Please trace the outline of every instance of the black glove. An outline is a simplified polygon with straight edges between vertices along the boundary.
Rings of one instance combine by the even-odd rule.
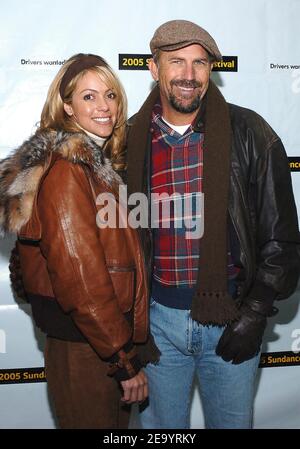
[[[16,244],[11,253],[9,263],[10,279],[12,288],[17,297],[22,299],[26,301],[28,301],[24,287],[22,277],[21,267],[18,249]]]
[[[253,299],[247,298],[240,308],[240,318],[226,327],[220,339],[216,348],[216,354],[220,356],[227,362],[232,361],[233,364],[238,364],[250,359],[257,355],[260,350],[263,336],[267,322],[267,316],[271,316],[277,313],[277,309],[273,308],[271,303],[269,308],[264,310],[265,313],[261,313],[257,311],[259,301]]]

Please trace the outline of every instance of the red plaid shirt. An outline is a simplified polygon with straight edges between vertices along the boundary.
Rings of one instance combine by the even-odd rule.
[[[186,232],[191,228],[189,218],[195,220],[199,210],[196,209],[196,202],[201,200],[203,173],[203,148],[204,134],[195,132],[191,125],[182,136],[167,125],[161,118],[161,104],[156,104],[152,113],[152,161],[151,194],[167,194],[167,198],[177,193],[181,196],[179,202],[183,203],[182,214],[178,213],[178,210],[171,201],[170,216],[166,218],[162,213],[161,206],[156,221],[152,214],[152,224],[154,239],[154,279],[165,286],[182,287],[193,287],[196,283],[199,264],[199,238],[187,238]],[[234,277],[236,273],[229,252],[228,272],[229,278]],[[152,209],[158,210],[157,205],[152,199]],[[182,226],[177,227],[179,222]],[[163,202],[168,204],[168,200]]]
[[[202,191],[203,154],[203,134],[194,132],[191,125],[182,136],[167,125],[161,118],[161,105],[155,105],[152,116],[152,163],[151,194],[167,194],[168,197],[177,193],[180,195],[177,212],[181,203],[182,214],[175,212],[175,206],[171,204],[169,217],[163,217],[160,212],[157,222],[151,224],[156,226],[154,230],[154,279],[167,286],[186,287],[191,287],[195,284],[197,279],[199,251],[199,238],[187,238],[186,232],[189,231],[189,218],[195,219],[196,211],[196,201]]]

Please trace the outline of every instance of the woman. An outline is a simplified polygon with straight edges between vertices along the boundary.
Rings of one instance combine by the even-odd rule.
[[[121,406],[147,398],[147,382],[134,344],[146,341],[148,328],[146,276],[137,232],[128,227],[98,228],[95,217],[101,208],[96,202],[97,195],[108,192],[114,195],[117,215],[122,213],[118,200],[118,187],[122,182],[112,167],[122,170],[122,152],[124,145],[126,118],[126,98],[119,81],[104,59],[95,55],[79,54],[70,58],[62,67],[51,84],[41,116],[40,126],[37,132],[0,165],[0,227],[5,231],[16,232],[18,236],[17,248],[20,260],[23,285],[37,325],[46,333],[45,364],[49,392],[53,399],[60,428],[127,428],[130,413]],[[110,154],[111,162],[104,154]]]

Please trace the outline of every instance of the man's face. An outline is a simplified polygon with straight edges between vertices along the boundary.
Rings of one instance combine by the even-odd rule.
[[[175,112],[189,115],[197,111],[200,105],[201,101],[207,90],[212,66],[207,52],[201,45],[194,44],[178,50],[170,51],[161,51],[157,63],[151,60],[149,66],[151,72],[154,79],[159,82],[160,91],[164,116],[168,111],[172,113],[171,109]]]

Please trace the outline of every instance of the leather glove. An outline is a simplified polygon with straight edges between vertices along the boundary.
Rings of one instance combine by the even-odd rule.
[[[265,308],[264,313],[258,312],[259,307],[257,306],[263,301],[258,301],[253,299],[247,298],[240,308],[240,318],[227,326],[220,339],[216,348],[216,354],[222,357],[227,362],[232,361],[233,364],[239,364],[252,358],[259,353],[262,342],[263,335],[267,324],[267,316],[271,316],[277,313],[277,309],[273,308],[271,303],[268,308]]]
[[[24,287],[22,277],[21,267],[18,249],[17,246],[17,242],[11,253],[9,263],[10,279],[12,288],[17,297],[23,299],[23,300],[28,302],[27,296]]]

